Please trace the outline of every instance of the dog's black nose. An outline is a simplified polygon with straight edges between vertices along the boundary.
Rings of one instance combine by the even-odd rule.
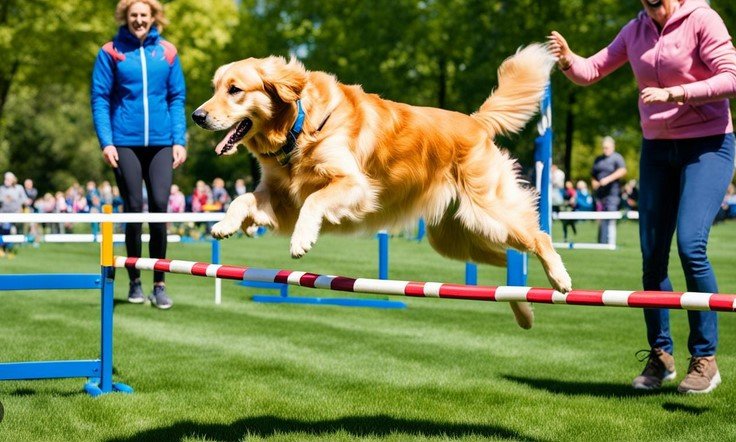
[[[198,109],[193,112],[191,116],[194,122],[202,127],[205,122],[207,118],[208,114],[207,112],[201,109]]]

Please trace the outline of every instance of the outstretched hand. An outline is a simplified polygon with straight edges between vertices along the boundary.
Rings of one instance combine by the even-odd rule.
[[[569,68],[572,62],[572,53],[566,40],[558,31],[552,31],[550,35],[547,37],[548,41],[548,46],[551,53],[557,58],[558,64],[563,70]]]

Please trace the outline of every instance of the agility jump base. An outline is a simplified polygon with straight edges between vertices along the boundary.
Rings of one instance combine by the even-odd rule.
[[[118,268],[132,268],[206,277],[213,277],[232,280],[287,284],[300,287],[326,289],[336,291],[402,296],[503,302],[516,301],[525,301],[534,303],[645,308],[656,308],[732,312],[736,311],[736,295],[711,293],[607,290],[576,290],[563,294],[553,289],[511,286],[476,286],[431,282],[422,282],[343,277],[288,270],[254,268],[175,260],[126,257],[114,257],[114,266]]]
[[[112,239],[112,223],[107,222],[102,224],[103,240],[101,247],[101,270],[99,274],[40,274],[0,275],[0,291],[21,290],[99,290],[101,303],[100,350],[99,358],[86,360],[29,361],[0,363],[0,380],[21,380],[67,378],[88,378],[83,389],[92,396],[98,396],[105,393],[115,392],[132,393],[133,389],[126,384],[113,382],[113,329],[114,267],[112,267],[113,248]],[[111,206],[105,206],[105,213],[111,213]]]
[[[243,279],[239,284],[249,287],[273,289],[277,289],[281,292],[279,296],[263,295],[254,295],[251,299],[255,302],[265,303],[321,305],[326,305],[346,307],[361,307],[385,309],[403,309],[407,307],[404,302],[398,301],[375,299],[346,298],[291,296],[288,295],[288,284],[278,283],[271,281],[255,281]],[[388,280],[388,242],[389,236],[387,231],[384,230],[377,232],[379,261],[378,266],[378,276],[380,280]]]

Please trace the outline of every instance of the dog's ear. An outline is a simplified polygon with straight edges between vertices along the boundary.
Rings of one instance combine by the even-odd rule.
[[[302,91],[307,81],[307,73],[304,67],[299,61],[292,57],[288,64],[283,57],[270,57],[265,60],[260,69],[266,91],[284,102],[293,102],[299,99]]]

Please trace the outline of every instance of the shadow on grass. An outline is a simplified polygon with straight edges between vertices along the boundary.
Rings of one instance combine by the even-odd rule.
[[[69,391],[70,390],[60,391],[54,390],[50,391],[45,389],[40,391],[33,388],[17,388],[9,393],[9,396],[18,397],[24,397],[40,395],[47,395],[65,397],[84,396],[89,394],[84,389],[84,385],[86,381],[84,378],[76,378],[80,383],[80,389]],[[112,371],[114,378],[119,375],[117,368],[113,366]],[[42,380],[50,381],[54,379],[44,379]],[[35,380],[30,380],[28,381],[32,382]],[[117,381],[117,378],[112,380]]]
[[[40,395],[60,397],[68,397],[85,396],[89,396],[82,387],[78,390],[70,391],[44,391],[41,393],[34,389],[26,388],[21,388],[13,391],[9,393],[9,396],[18,397],[24,397]]]
[[[478,424],[468,424],[401,419],[383,415],[375,416],[350,416],[332,420],[314,421],[306,421],[269,416],[260,416],[242,419],[229,424],[210,424],[187,421],[178,422],[170,426],[146,430],[127,438],[108,439],[111,442],[180,440],[186,437],[194,436],[199,438],[232,441],[242,440],[248,436],[269,437],[276,435],[303,434],[329,439],[330,435],[340,432],[345,432],[352,436],[363,437],[379,437],[403,435],[411,436],[457,438],[474,436],[526,441],[539,441],[543,440],[523,435],[516,431],[490,425]]]
[[[139,308],[137,309],[146,308],[152,308],[151,302],[148,298],[149,294],[144,293],[145,299],[142,303],[132,303],[125,299],[113,299],[113,311],[114,311],[121,307],[124,309],[130,308],[134,309]],[[177,310],[181,310],[183,306],[179,306]]]
[[[675,413],[679,412],[697,416],[703,414],[711,409],[708,407],[699,407],[670,402],[662,403],[662,408],[667,411]]]
[[[36,394],[36,390],[25,388],[20,388],[22,389],[17,389],[13,391],[8,395],[18,397],[32,396]]]
[[[133,307],[134,306],[139,306],[139,304],[133,304],[127,301],[127,299],[113,299],[113,310],[117,309],[120,306],[124,307],[122,308],[126,308],[129,306]]]
[[[502,377],[506,380],[526,385],[536,389],[547,391],[551,393],[560,394],[571,396],[579,396],[583,395],[600,397],[605,398],[631,398],[652,395],[670,395],[676,393],[676,387],[672,386],[666,386],[659,390],[652,391],[640,390],[634,390],[629,384],[597,382],[567,381],[552,379],[523,377],[514,375],[503,375]]]

